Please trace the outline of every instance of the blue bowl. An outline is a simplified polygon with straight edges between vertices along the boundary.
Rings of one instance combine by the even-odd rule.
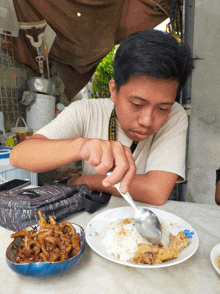
[[[71,224],[75,227],[76,233],[79,233],[81,237],[81,251],[75,256],[63,262],[43,262],[21,263],[15,263],[15,257],[17,253],[17,246],[23,244],[21,238],[22,237],[17,237],[8,247],[6,251],[6,261],[8,265],[13,271],[17,273],[25,276],[36,277],[48,277],[58,275],[65,272],[69,270],[78,264],[82,257],[85,249],[85,236],[84,231],[82,227],[76,224]],[[28,230],[32,229],[36,230],[40,227],[37,225],[25,228]]]

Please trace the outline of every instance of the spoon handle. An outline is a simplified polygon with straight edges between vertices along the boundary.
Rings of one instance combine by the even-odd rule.
[[[136,210],[137,210],[137,208],[131,196],[128,192],[125,194],[120,192],[120,182],[119,182],[114,185],[115,187],[118,191],[131,206]],[[111,173],[112,172],[107,172],[108,177]]]

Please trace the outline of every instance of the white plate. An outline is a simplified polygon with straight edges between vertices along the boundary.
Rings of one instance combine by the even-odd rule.
[[[220,243],[216,245],[215,245],[211,251],[210,254],[210,259],[212,264],[216,271],[220,274],[220,267],[219,269],[216,262],[216,258],[220,255]]]
[[[111,261],[121,264],[133,267],[144,268],[155,268],[166,267],[181,263],[191,257],[195,253],[197,249],[199,244],[199,240],[197,235],[193,227],[188,223],[179,217],[175,215],[165,211],[157,209],[150,208],[158,217],[158,218],[166,223],[168,229],[173,235],[177,235],[178,232],[186,229],[195,232],[191,239],[189,239],[189,245],[179,254],[178,258],[166,261],[160,264],[155,265],[143,264],[136,264],[134,263],[121,261],[115,258],[106,252],[101,242],[104,238],[109,228],[111,222],[133,217],[134,219],[134,209],[129,206],[127,207],[122,207],[116,208],[109,210],[103,212],[94,217],[88,224],[85,231],[86,240],[90,247],[97,253],[103,257]]]

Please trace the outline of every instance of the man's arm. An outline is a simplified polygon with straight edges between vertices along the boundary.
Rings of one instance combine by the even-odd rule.
[[[135,174],[129,188],[129,192],[133,199],[139,201],[155,205],[162,205],[166,202],[178,178],[178,175],[169,172],[161,171],[151,171],[144,175]],[[80,177],[74,177],[68,180],[67,184],[69,185],[84,184],[88,185],[89,189],[101,191],[109,193],[116,196],[121,196],[117,190],[114,186],[104,187],[102,184],[102,182],[106,176],[104,175],[84,175]]]
[[[215,197],[215,201],[217,205],[220,205],[220,167],[217,171],[216,169],[216,182]]]
[[[103,179],[102,185],[106,186],[111,186],[121,180],[121,184],[120,186],[121,192],[125,193],[129,187],[136,170],[134,160],[131,152],[129,148],[116,141],[115,142],[98,139],[88,139],[84,138],[70,139],[65,139],[59,140],[55,139],[51,140],[40,134],[34,134],[31,138],[26,140],[14,147],[10,155],[10,161],[11,165],[20,168],[34,172],[43,172],[55,169],[75,161],[84,160],[88,161],[90,165],[94,167],[97,174],[106,174],[109,170],[113,170],[111,175]]]
[[[52,170],[60,167],[67,164],[80,160],[79,153],[79,149],[82,144],[83,140],[82,138],[71,140],[70,139],[64,140],[51,140],[40,134],[35,134],[28,139],[20,143],[13,148],[10,154],[10,161],[11,165],[20,168],[34,172],[44,172]]]
[[[215,197],[215,201],[217,205],[220,205],[220,181],[218,181],[216,185]]]

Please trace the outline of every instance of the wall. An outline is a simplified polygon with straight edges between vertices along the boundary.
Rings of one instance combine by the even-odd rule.
[[[193,53],[194,57],[199,59],[195,61],[195,69],[192,78],[192,108],[190,120],[189,139],[188,177],[187,194],[187,201],[202,203],[215,204],[214,196],[215,194],[215,172],[220,165],[220,48],[220,36],[219,32],[220,24],[220,6],[219,1],[215,0],[205,1],[206,0],[197,1],[195,3],[195,15]]]

